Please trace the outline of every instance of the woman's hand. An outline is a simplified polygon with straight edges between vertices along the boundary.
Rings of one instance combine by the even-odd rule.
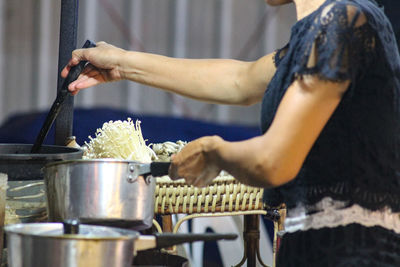
[[[184,178],[188,184],[200,187],[207,186],[220,173],[221,169],[218,165],[219,161],[218,156],[218,149],[225,141],[221,138],[217,136],[209,136],[207,137],[203,137],[189,143],[177,154],[172,157],[172,159],[169,176],[173,179]]]
[[[113,46],[104,42],[98,42],[95,48],[81,49],[77,49],[72,52],[72,57],[66,67],[62,70],[61,75],[64,79],[67,76],[71,68],[76,65],[81,61],[87,61],[90,63],[83,71],[76,81],[70,83],[68,88],[72,95],[76,95],[81,89],[87,88],[102,83],[122,80],[119,69],[125,50]]]

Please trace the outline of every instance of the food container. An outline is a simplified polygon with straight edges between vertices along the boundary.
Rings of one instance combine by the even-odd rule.
[[[151,227],[154,214],[154,204],[155,180],[151,175],[145,176],[138,176],[134,174],[136,168],[137,162],[111,159],[93,159],[89,160],[76,160],[56,162],[46,165],[44,169],[44,175],[47,203],[49,221],[57,222],[61,222],[68,219],[78,219],[84,223],[98,224],[140,230]]]

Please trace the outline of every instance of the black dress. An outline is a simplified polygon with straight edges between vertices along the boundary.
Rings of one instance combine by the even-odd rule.
[[[371,0],[326,0],[322,6],[293,26],[290,41],[284,48],[278,50],[275,57],[276,72],[265,93],[262,104],[261,125],[263,132],[268,131],[284,93],[294,80],[305,75],[316,75],[321,79],[336,82],[350,80],[351,84],[334,113],[326,125],[310,151],[297,177],[289,183],[277,188],[265,190],[264,200],[268,206],[276,206],[284,202],[289,212],[300,206],[312,207],[326,198],[342,203],[341,209],[357,205],[368,211],[376,211],[389,210],[392,214],[400,214],[400,57],[391,25],[381,9]],[[400,233],[382,226],[367,226],[356,222],[341,226],[292,232],[284,235],[278,255],[278,266],[400,266]],[[308,215],[315,211],[309,211]]]

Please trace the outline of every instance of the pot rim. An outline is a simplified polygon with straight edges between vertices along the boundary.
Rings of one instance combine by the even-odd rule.
[[[92,164],[97,163],[109,163],[136,164],[143,164],[143,162],[132,160],[127,160],[112,158],[101,158],[97,159],[71,159],[59,161],[50,162],[45,165],[45,168],[54,166],[58,165],[71,164],[77,164],[88,163]]]
[[[62,223],[52,222],[46,222],[44,223],[23,223],[8,225],[4,227],[6,234],[10,235],[16,235],[25,237],[44,238],[48,238],[56,240],[66,240],[89,241],[126,241],[139,239],[140,233],[134,230],[125,229],[113,227],[106,226],[90,225],[84,224],[80,224],[80,226],[96,228],[100,228],[114,230],[122,234],[119,236],[86,236],[82,234],[69,234],[55,235],[43,233],[28,232],[35,229],[26,229],[26,227],[32,227],[37,228],[45,226],[52,227],[56,230],[62,229],[63,225]]]
[[[80,155],[82,158],[83,150],[81,149],[66,146],[52,145],[42,145],[42,147],[48,148],[54,150],[54,153],[18,153],[0,153],[0,160],[23,160],[27,159],[31,160],[54,159],[61,159],[65,156],[69,156]],[[30,149],[33,145],[32,144],[10,143],[0,143],[0,148],[15,147],[19,147],[27,149],[28,152]],[[61,151],[59,152],[55,151],[58,149]]]

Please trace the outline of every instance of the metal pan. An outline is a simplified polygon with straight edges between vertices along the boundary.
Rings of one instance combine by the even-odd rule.
[[[70,219],[78,219],[84,223],[107,225],[138,230],[145,229],[151,227],[154,214],[154,206],[155,180],[151,174],[163,175],[168,173],[167,165],[163,163],[143,164],[133,161],[110,159],[93,159],[89,160],[75,160],[56,162],[47,164],[44,169],[44,177],[49,221],[58,222]]]

